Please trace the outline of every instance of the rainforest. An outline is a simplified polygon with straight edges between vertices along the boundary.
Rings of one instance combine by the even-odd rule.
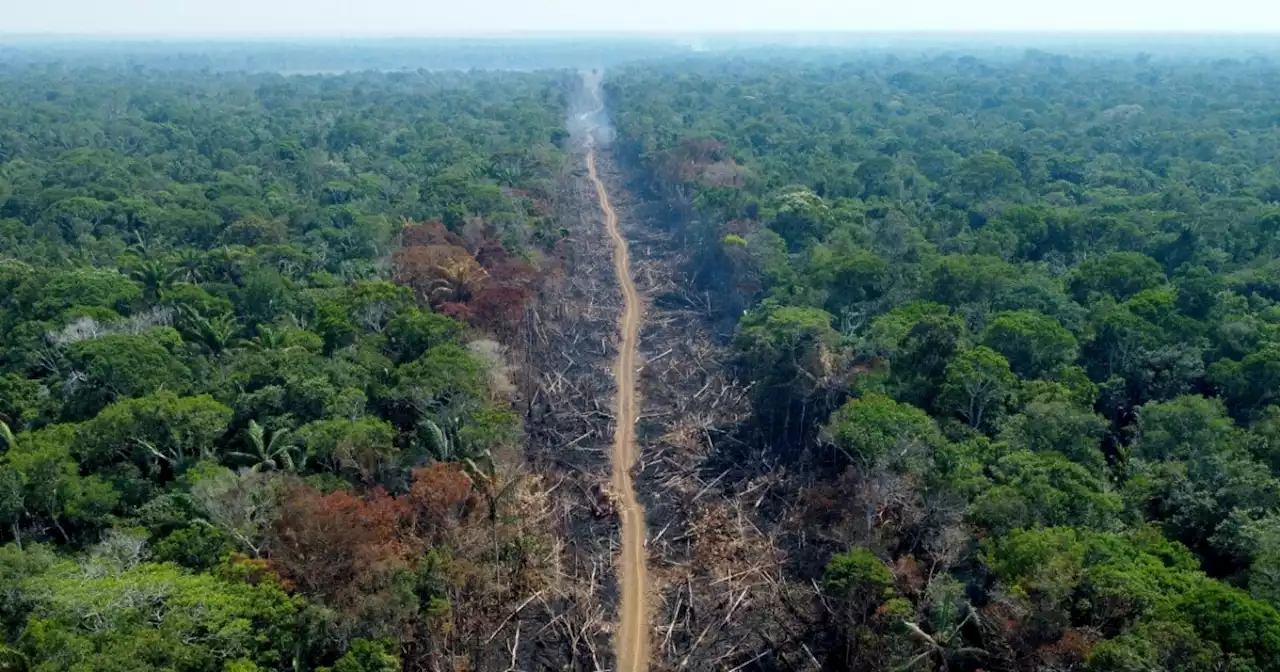
[[[1280,52],[1202,48],[994,48],[975,40],[947,46],[685,46],[657,40],[610,49],[594,42],[313,47],[110,46],[0,47],[0,671],[350,672],[539,670],[1268,672],[1280,667]]]

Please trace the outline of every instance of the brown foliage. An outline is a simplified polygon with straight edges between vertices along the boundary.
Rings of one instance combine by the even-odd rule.
[[[271,563],[305,591],[319,594],[361,582],[362,577],[404,564],[427,546],[446,541],[446,531],[453,529],[475,508],[476,499],[472,482],[459,465],[451,463],[434,463],[414,470],[414,477],[408,493],[400,497],[391,496],[379,487],[364,499],[344,490],[322,495],[307,485],[296,485],[285,498],[278,518],[270,530]]]
[[[397,572],[413,569],[432,548],[448,548],[457,553],[478,545],[474,539],[465,538],[468,527],[483,529],[476,525],[465,525],[480,507],[470,479],[457,464],[436,463],[414,471],[414,479],[407,494],[395,498],[379,488],[365,498],[342,490],[324,495],[304,484],[296,484],[284,499],[279,516],[266,535],[271,569],[280,574],[283,584],[335,610],[342,617],[338,625],[350,636],[405,634],[412,625],[417,606],[405,603],[391,581]]]
[[[492,283],[504,286],[530,287],[535,284],[538,278],[538,271],[534,266],[525,260],[508,256],[491,259],[491,263],[486,264]]]
[[[271,563],[305,593],[340,599],[342,591],[363,586],[387,571],[408,566],[413,558],[433,545],[449,542],[462,519],[477,507],[472,481],[456,463],[437,463],[414,470],[414,479],[407,495],[394,497],[379,488],[365,499],[344,491],[322,494],[305,485],[296,486],[284,499],[279,517],[270,530]]]
[[[539,275],[537,269],[525,260],[513,257],[496,240],[497,232],[480,219],[468,220],[461,236],[449,231],[439,222],[407,225],[403,230],[402,239],[403,247],[392,254],[396,283],[412,288],[417,298],[447,316],[469,322],[508,338],[514,338],[523,320],[524,306],[531,297]],[[467,249],[477,250],[474,257]]]
[[[926,586],[927,580],[919,563],[915,558],[909,555],[904,555],[895,562],[893,570],[898,587],[906,595],[914,598],[920,595]]]
[[[458,464],[435,462],[428,466],[413,470],[413,482],[406,496],[410,509],[413,534],[428,545],[437,545],[449,538],[459,524],[477,509],[477,500],[472,481]]]
[[[700,166],[718,162],[726,158],[723,144],[713,139],[694,139],[690,138],[658,156],[658,171],[668,179],[678,179],[682,181],[689,181],[697,175]]]
[[[538,269],[525,260],[511,256],[497,240],[499,233],[492,225],[479,218],[471,218],[464,224],[460,235],[450,231],[439,222],[406,225],[402,232],[402,248],[392,254],[395,280],[398,284],[412,288],[417,299],[439,313],[490,331],[506,342],[517,342],[524,320],[525,306],[534,294],[540,275]]]
[[[465,303],[451,302],[445,302],[436,307],[436,311],[441,314],[454,319],[465,322],[470,322],[472,317],[470,308]]]
[[[1051,665],[1053,669],[1063,669],[1077,666],[1085,661],[1092,649],[1096,636],[1084,630],[1077,628],[1067,628],[1058,642],[1041,647],[1040,656],[1043,662]]]
[[[477,293],[470,306],[474,324],[500,335],[507,341],[513,335],[524,317],[524,308],[531,295],[529,290],[520,286],[493,286],[484,289]]]
[[[689,183],[701,180],[717,186],[740,187],[744,184],[739,166],[728,156],[722,143],[712,139],[687,139],[678,145],[657,156],[655,160],[655,176],[662,182],[669,184]]]
[[[682,141],[678,147],[677,151],[685,160],[697,163],[706,163],[723,160],[725,156],[725,146],[717,140],[707,138],[699,139],[692,138]]]
[[[553,210],[553,206],[551,202],[548,198],[538,197],[529,198],[530,204],[529,208],[532,215],[543,217],[550,215]]]
[[[476,248],[475,257],[482,267],[489,270],[492,275],[493,269],[507,261],[511,257],[500,243],[490,240],[483,240]]]
[[[408,566],[411,548],[403,532],[410,513],[403,503],[379,490],[367,501],[342,491],[321,495],[307,486],[298,486],[285,498],[277,520],[269,532],[269,547],[272,564],[302,592],[338,607],[354,598],[354,593],[373,586],[388,571]]]
[[[978,622],[981,628],[984,647],[988,652],[993,666],[999,669],[1041,669],[1039,662],[1045,660],[1047,651],[1043,648],[1046,641],[1051,642],[1065,632],[1064,623],[1056,619],[1037,618],[1022,600],[1005,598],[996,600],[980,608]],[[1044,636],[1049,632],[1053,633],[1048,637]]]
[[[486,287],[477,293],[470,305],[475,325],[493,332],[508,340],[514,339],[523,321],[525,306],[534,293],[538,272],[531,264],[521,259],[506,256],[496,259],[489,268],[489,282]]]
[[[290,591],[295,590],[295,584],[279,575],[268,560],[250,557],[240,553],[234,553],[227,558],[225,564],[221,569],[221,574],[228,578],[254,585],[268,584],[277,586]]]
[[[807,492],[804,498],[805,508],[803,519],[823,528],[842,545],[861,545],[909,552],[913,550],[902,546],[906,534],[914,537],[928,512],[922,497],[923,488],[916,478],[883,470],[863,473],[849,466],[836,480],[818,483]]]
[[[450,231],[440,221],[432,221],[419,224],[407,224],[402,230],[401,243],[403,247],[427,246],[442,245],[464,247],[465,243],[464,239]]]
[[[419,300],[435,306],[447,302],[465,302],[484,284],[487,274],[479,264],[464,248],[454,245],[431,245],[400,248],[392,254],[396,283],[412,288]]]

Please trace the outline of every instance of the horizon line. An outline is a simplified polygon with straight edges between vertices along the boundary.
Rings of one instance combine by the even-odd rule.
[[[1280,29],[1224,29],[1064,28],[993,28],[971,29],[923,28],[789,29],[719,28],[679,30],[608,28],[565,28],[498,31],[475,31],[467,30],[411,33],[352,33],[330,32],[297,33],[281,32],[154,33],[78,32],[0,32],[0,41],[70,40],[141,41],[207,41],[388,40],[428,40],[451,39],[497,40],[527,38],[572,38],[597,37],[656,38],[660,39],[737,36],[760,37],[951,37],[1144,37],[1279,37]]]

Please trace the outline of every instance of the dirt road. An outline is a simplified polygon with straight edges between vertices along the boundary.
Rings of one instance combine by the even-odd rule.
[[[630,471],[636,460],[637,382],[637,347],[643,308],[630,271],[628,247],[619,227],[618,217],[610,201],[607,189],[597,173],[594,132],[590,132],[588,142],[587,164],[589,176],[595,187],[608,233],[614,244],[615,270],[624,300],[618,358],[614,370],[617,391],[615,412],[616,424],[612,462],[612,485],[617,497],[621,521],[621,551],[619,579],[621,589],[620,628],[614,637],[618,672],[642,672],[647,669],[649,657],[646,561],[646,533],[643,509],[637,499]],[[588,113],[580,116],[583,121],[594,114]]]

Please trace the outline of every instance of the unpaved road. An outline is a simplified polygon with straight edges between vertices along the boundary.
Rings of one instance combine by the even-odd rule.
[[[637,455],[635,428],[637,419],[637,347],[643,308],[630,271],[628,245],[620,230],[618,216],[610,201],[607,189],[597,173],[594,128],[588,134],[587,166],[589,177],[594,184],[607,231],[614,244],[615,272],[625,300],[620,324],[621,334],[618,357],[614,370],[617,391],[615,415],[616,423],[612,461],[612,482],[621,518],[621,550],[619,579],[621,589],[620,626],[614,638],[618,672],[642,672],[647,669],[649,657],[646,558],[646,533],[643,509],[637,499],[631,474]],[[600,109],[580,116],[584,121]]]

